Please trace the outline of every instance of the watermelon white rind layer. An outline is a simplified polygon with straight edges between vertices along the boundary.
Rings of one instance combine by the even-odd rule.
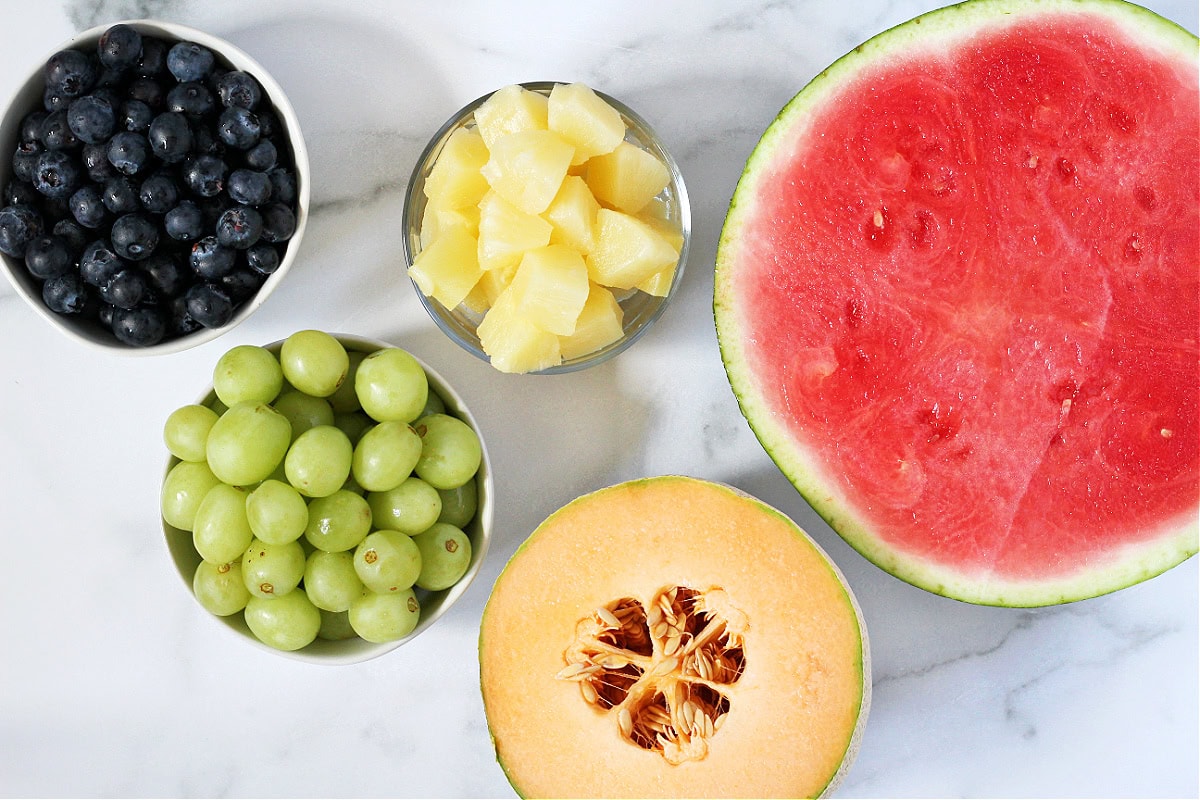
[[[1099,596],[1154,577],[1196,554],[1200,537],[1200,486],[1196,450],[1197,385],[1200,381],[1200,360],[1197,356],[1196,298],[1200,259],[1197,249],[1197,174],[1196,87],[1198,44],[1195,35],[1141,7],[1117,0],[969,0],[916,18],[876,36],[843,57],[811,81],[778,115],[751,154],[732,199],[717,252],[714,301],[714,314],[721,353],[731,385],[743,413],[763,447],[807,501],[851,546],[884,570],[909,583],[935,593],[971,603],[1020,607],[1050,605]],[[849,96],[848,90],[870,77],[906,67],[917,75],[929,64],[940,64],[984,40],[1014,39],[1013,31],[1036,29],[1042,23],[1094,27],[1097,40],[1112,36],[1121,44],[1120,53],[1144,54],[1162,68],[1157,72],[1183,100],[1176,121],[1142,133],[1158,136],[1176,135],[1181,147],[1162,150],[1162,158],[1177,161],[1179,191],[1164,186],[1157,197],[1158,203],[1170,203],[1183,225],[1161,241],[1133,236],[1111,244],[1131,259],[1154,251],[1158,265],[1171,263],[1173,285],[1159,286],[1165,297],[1179,297],[1178,304],[1164,302],[1160,321],[1141,319],[1158,313],[1144,310],[1137,324],[1155,326],[1145,348],[1125,347],[1124,337],[1116,345],[1097,333],[1120,309],[1110,310],[1121,274],[1101,274],[1094,266],[1108,256],[1097,246],[1091,251],[1063,235],[1065,254],[1074,257],[1070,266],[1083,275],[1075,283],[1064,269],[1061,288],[1066,300],[1066,321],[1005,307],[1014,299],[1008,294],[978,301],[973,312],[979,314],[979,327],[1004,329],[1011,338],[1000,344],[1006,373],[989,372],[971,360],[968,345],[956,351],[953,338],[935,354],[943,360],[929,369],[941,374],[914,373],[911,386],[896,388],[892,396],[870,396],[875,387],[866,384],[859,398],[850,397],[862,407],[849,417],[844,407],[817,408],[799,394],[796,371],[804,369],[804,381],[820,382],[844,365],[808,331],[764,325],[763,317],[794,304],[819,303],[796,287],[823,289],[817,282],[789,284],[785,267],[774,267],[774,262],[785,263],[795,255],[782,250],[820,247],[819,234],[781,249],[779,241],[764,243],[765,239],[793,224],[793,210],[778,201],[797,169],[813,142],[839,137],[843,132],[822,128],[822,121],[839,106],[871,103],[869,95]],[[969,443],[961,451],[978,458],[960,488],[939,486],[945,492],[962,491],[962,509],[945,500],[936,510],[923,507],[921,497],[906,496],[900,484],[909,465],[902,457],[893,482],[859,469],[861,461],[878,457],[880,448],[906,452],[919,443],[910,429],[888,427],[888,412],[906,402],[905,390],[928,401],[926,421],[938,431],[929,441],[941,438]],[[1127,460],[1109,470],[1143,471],[1150,477],[1119,497],[1105,498],[1103,480],[1076,497],[1065,493],[1059,507],[1043,499],[1032,504],[1038,520],[1047,519],[1047,542],[1061,534],[1062,546],[1038,545],[1036,523],[1025,544],[999,528],[992,539],[965,540],[982,534],[959,528],[979,507],[1006,503],[1030,517],[1025,494],[1030,483],[1055,479],[1043,470],[1072,470],[1079,463],[1079,477],[1087,484],[1089,458],[1103,466],[1121,457]],[[1095,452],[1077,451],[1043,466],[1021,455],[1020,445],[1045,434],[1032,410],[1028,418],[1020,411],[1030,398],[1014,396],[1009,406],[961,390],[956,397],[939,397],[932,389],[943,378],[945,385],[991,387],[1032,376],[1062,390],[1062,419],[1076,412],[1082,420],[1089,411],[1096,416],[1064,434],[1063,442],[1075,435]],[[905,348],[911,346],[914,360],[931,356],[920,349],[919,325],[892,307],[890,297],[881,298],[879,287],[889,285],[879,277],[900,262],[864,260],[861,264],[837,263],[837,255],[830,257],[830,284],[848,283],[844,296],[831,289],[829,296],[847,302],[847,315],[852,317],[850,304],[864,300],[866,321],[886,328],[894,361],[883,370],[904,371]],[[980,255],[976,272],[1019,270],[1021,264],[1005,264],[1003,258],[985,259],[1009,244],[1006,239],[1050,238],[1059,231],[1041,226],[1041,219],[1022,219],[1020,207],[991,201],[981,189],[974,200],[951,209],[969,220],[945,218],[931,236],[949,233],[954,226],[983,232],[973,241],[969,236],[955,243],[959,254]],[[1098,389],[1080,377],[1078,385],[1063,377],[1071,359],[1062,354],[1068,349],[1080,368],[1105,357],[1126,371],[1106,377],[1110,384],[1124,376],[1133,384],[1142,376],[1169,375],[1140,393],[1158,402],[1165,391],[1167,407],[1155,418],[1144,408],[1125,408],[1112,399],[1107,418],[1100,415],[1098,395],[1108,391],[1108,384]],[[1096,455],[1101,448],[1116,446],[1096,439],[1098,429],[1128,421],[1155,422],[1160,418],[1173,421],[1153,430],[1163,438],[1149,444],[1173,447],[1170,474],[1153,475],[1163,456],[1136,452],[1107,453],[1108,462]],[[1138,176],[1122,166],[1130,156],[1115,147],[1105,168],[1111,171],[1111,185],[1133,192]],[[987,432],[979,430],[990,425],[993,431],[1012,431],[1013,446],[997,447],[989,457],[996,467],[991,473],[978,453],[987,450]],[[1113,190],[1109,195],[1081,199],[1091,206],[1060,209],[1068,227],[1074,216],[1103,206]],[[849,215],[864,215],[863,229],[872,234],[870,198],[860,207],[849,203],[836,209]],[[1048,157],[1041,163],[1027,150],[1013,153],[1013,167],[1050,168]],[[924,523],[901,535],[888,525],[911,511],[912,518]],[[828,421],[842,418],[873,421],[858,430],[841,430]],[[839,232],[837,220],[829,225],[830,236],[856,234],[858,222],[844,225]],[[881,231],[893,222],[885,204],[872,218]],[[928,287],[931,295],[960,276],[942,274]],[[1063,187],[1076,177],[1073,165],[1059,163]],[[971,141],[971,131],[964,129],[961,136],[946,137],[947,148]],[[845,163],[844,172],[884,169],[877,164]],[[1157,201],[1153,191],[1138,186],[1148,209]],[[1065,139],[1079,142],[1092,132],[1071,129]],[[810,328],[825,317],[800,314]],[[1152,269],[1147,263],[1131,280],[1142,280]],[[954,92],[954,84],[934,86],[934,92]],[[842,168],[828,177],[832,185],[843,179]],[[795,207],[795,217],[807,219],[808,209]],[[925,541],[913,540],[913,530],[924,531]],[[961,331],[962,341],[968,341],[975,331]],[[1051,193],[1060,185],[1037,184]],[[1053,376],[1032,373],[1040,365]],[[1112,110],[1114,124],[1126,121]],[[939,106],[930,104],[938,113],[954,105]],[[1175,246],[1172,257],[1157,256]],[[991,278],[984,275],[970,278],[985,283]],[[1152,499],[1172,493],[1170,502]],[[912,462],[924,480],[921,462]],[[815,184],[826,178],[824,172],[812,179]],[[1146,90],[1153,96],[1159,87],[1149,86]],[[1081,173],[1092,164],[1079,163]],[[1075,514],[1092,522],[1073,520]],[[793,357],[796,364],[779,363]],[[931,466],[951,469],[942,463]],[[1172,124],[1184,131],[1171,131]]]

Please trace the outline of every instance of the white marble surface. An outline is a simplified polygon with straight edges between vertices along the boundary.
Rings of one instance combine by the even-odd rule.
[[[0,295],[0,794],[18,796],[351,796],[512,797],[494,760],[477,690],[476,627],[490,587],[508,555],[548,512],[583,492],[627,478],[678,471],[732,483],[776,505],[809,529],[841,565],[861,600],[874,646],[874,702],[861,753],[839,797],[1198,796],[1197,560],[1139,586],[1096,600],[1038,611],[979,608],[939,598],[890,578],[849,549],[812,513],[760,448],[737,409],[719,360],[711,315],[712,265],[723,213],[747,154],[779,108],[815,73],[866,37],[939,4],[938,0],[549,4],[300,0],[99,0],[95,2],[0,0],[0,95],[7,97],[32,66],[77,30],[123,18],[156,16],[228,37],[263,63],[289,92],[305,130],[314,170],[313,211],[299,261],[279,291],[245,324],[203,348],[152,360],[98,356],[45,327],[6,284]],[[161,539],[156,508],[163,454],[159,425],[174,407],[192,400],[221,351],[236,343],[266,343],[305,326],[385,338],[424,357],[460,388],[484,427],[499,480],[496,541],[477,583],[439,625],[398,652],[358,666],[331,668],[298,663],[247,647],[205,616],[179,584]],[[498,375],[448,342],[425,315],[401,269],[399,221],[406,179],[425,140],[460,104],[506,83],[538,79],[582,80],[626,101],[658,127],[681,164],[693,200],[695,239],[682,293],[652,332],[618,359],[590,371],[547,379]],[[1147,5],[1196,32],[1196,0],[1148,0]]]

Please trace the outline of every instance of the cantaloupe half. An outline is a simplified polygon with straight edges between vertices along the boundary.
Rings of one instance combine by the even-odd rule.
[[[855,598],[838,569],[814,541],[784,514],[733,488],[689,477],[666,476],[621,483],[578,498],[548,517],[518,550],[497,580],[483,615],[480,638],[480,666],[483,701],[498,760],[513,787],[524,797],[813,797],[836,787],[854,759],[870,703],[869,649],[864,621]]]

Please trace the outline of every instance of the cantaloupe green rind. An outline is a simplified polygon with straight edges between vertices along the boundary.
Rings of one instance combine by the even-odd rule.
[[[1004,26],[1013,15],[1086,13],[1104,15],[1145,45],[1197,70],[1198,40],[1193,33],[1145,8],[1119,0],[968,0],[921,15],[875,36],[849,52],[811,80],[778,114],[750,155],[733,194],[717,250],[714,284],[714,314],[718,342],[726,373],[741,410],[762,446],[815,511],[860,554],[893,576],[938,595],[977,604],[1016,607],[1044,606],[1076,601],[1109,593],[1154,577],[1185,561],[1200,550],[1200,509],[1164,525],[1162,534],[1141,545],[1130,545],[1103,564],[1090,565],[1066,577],[1024,582],[962,573],[888,547],[837,490],[816,459],[795,438],[756,383],[756,375],[742,337],[747,328],[736,302],[738,295],[736,262],[747,221],[756,217],[755,199],[759,185],[772,179],[773,163],[787,161],[787,149],[811,128],[809,112],[820,108],[856,75],[886,61],[910,55],[936,53],[992,27]]]

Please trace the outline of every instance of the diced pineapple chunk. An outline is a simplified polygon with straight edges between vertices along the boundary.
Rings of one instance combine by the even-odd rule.
[[[582,178],[568,175],[564,180],[558,193],[542,216],[553,224],[553,229],[550,241],[554,244],[565,244],[585,255],[591,251],[594,243],[594,227],[597,213],[600,207]]]
[[[611,152],[624,138],[626,130],[621,114],[583,83],[557,84],[549,94],[547,123],[550,130],[555,131],[575,147],[574,164],[580,164],[595,156]]]
[[[545,210],[559,190],[569,168],[574,151],[573,147],[553,131],[531,130],[507,134],[497,139],[490,151],[490,157],[482,169],[482,174],[492,189],[514,205],[530,214],[539,214]]]
[[[659,214],[653,207],[653,202],[635,216],[655,230],[669,242],[678,254],[682,250],[683,240],[683,233],[677,224]]]
[[[655,274],[675,264],[679,255],[667,240],[648,224],[622,212],[601,208],[597,214],[595,247],[586,259],[590,279],[609,288],[632,289]]]
[[[623,311],[610,290],[591,282],[587,299],[579,315],[574,333],[569,336],[560,337],[560,348],[563,360],[569,360],[592,353],[621,338],[623,334]]]
[[[478,204],[457,208],[443,208],[438,204],[430,202],[426,204],[422,217],[420,232],[421,247],[427,247],[432,240],[452,229],[462,229],[474,237],[477,233],[479,218]]]
[[[653,275],[637,284],[636,288],[650,295],[658,297],[665,297],[669,292],[675,273],[676,265],[672,264],[671,266]]]
[[[539,328],[558,335],[569,335],[574,332],[577,319],[589,294],[589,284],[587,268],[579,252],[567,246],[551,244],[545,247],[527,251],[520,262],[510,288],[524,317]]]
[[[528,130],[547,130],[547,96],[527,89],[514,83],[496,91],[476,109],[473,115],[478,131],[490,150],[496,141],[505,134]]]
[[[669,170],[661,160],[651,153],[629,142],[622,142],[612,152],[592,158],[587,165],[586,182],[598,201],[612,208],[632,214],[639,212],[668,185],[670,178]]]
[[[461,208],[477,204],[488,189],[488,184],[481,171],[488,159],[488,150],[480,134],[460,127],[450,135],[436,159],[424,184],[424,191],[430,201],[442,208]]]
[[[477,240],[471,233],[461,228],[451,228],[433,239],[418,255],[407,272],[423,294],[431,297],[449,309],[455,308],[470,292],[482,275],[477,258]]]
[[[479,280],[471,291],[463,301],[463,305],[470,311],[481,315],[491,308],[497,298],[510,284],[516,272],[518,265],[512,264],[507,267],[489,270],[484,270]]]
[[[530,322],[519,307],[516,297],[511,287],[502,292],[477,328],[481,345],[490,358],[492,366],[501,372],[512,373],[523,373],[535,371],[558,365],[561,361],[561,348],[558,336],[543,330]]]
[[[553,225],[540,217],[521,210],[495,192],[488,192],[480,203],[480,214],[478,244],[478,258],[481,269],[490,270],[517,264],[526,250],[544,246],[549,243]]]

